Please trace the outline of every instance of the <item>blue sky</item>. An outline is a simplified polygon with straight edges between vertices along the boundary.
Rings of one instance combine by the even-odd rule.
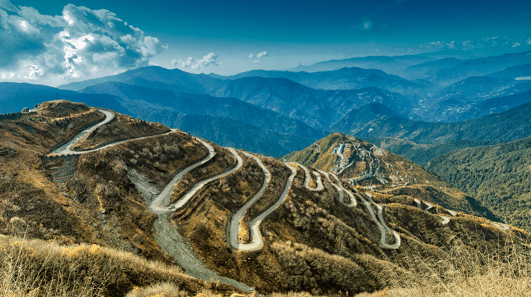
[[[199,0],[189,1],[77,0],[18,1],[0,0],[0,81],[24,81],[54,85],[115,73],[140,66],[155,65],[198,73],[232,74],[253,69],[285,69],[325,60],[372,55],[412,54],[443,49],[482,49],[493,54],[529,50],[531,46],[531,1],[455,0],[426,0],[288,1],[284,0],[256,1],[227,1]]]

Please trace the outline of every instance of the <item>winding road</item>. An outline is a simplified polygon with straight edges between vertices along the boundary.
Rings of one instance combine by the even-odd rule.
[[[149,184],[146,178],[141,174],[133,170],[129,170],[128,175],[129,179],[133,182],[146,201],[150,201],[156,196],[150,206],[151,210],[159,215],[154,225],[156,241],[165,252],[173,257],[184,269],[189,276],[208,281],[218,281],[221,283],[228,284],[247,292],[254,292],[254,288],[226,277],[220,276],[202,263],[197,257],[194,250],[190,247],[185,238],[181,236],[176,228],[167,219],[168,213],[179,208],[192,198],[199,189],[209,182],[222,177],[235,171],[241,167],[242,163],[241,158],[234,149],[230,148],[231,153],[236,157],[238,163],[233,169],[203,181],[197,184],[179,200],[176,204],[172,206],[172,210],[161,208],[160,204],[168,201],[170,197],[174,187],[185,174],[207,162],[214,157],[216,153],[212,146],[200,139],[194,138],[208,148],[209,154],[206,158],[186,168],[177,174],[164,189],[163,191],[158,194],[158,190]],[[81,155],[105,149],[125,142],[172,133],[177,129],[173,129],[167,133],[136,138],[115,142],[99,148],[85,151],[73,151],[71,148],[80,141],[84,139],[99,127],[110,122],[115,117],[115,113],[104,110],[98,110],[105,114],[106,118],[101,122],[86,129],[74,137],[71,141],[50,153],[50,155],[60,156],[73,155]]]
[[[414,200],[417,205],[417,208],[422,209],[422,203],[423,203],[427,206],[424,210],[424,211],[428,211],[434,207],[434,205],[428,202],[424,201],[421,202],[419,199],[415,198]],[[441,215],[438,215],[444,220],[440,223],[444,225],[445,225],[449,223],[450,219],[449,217]],[[452,215],[454,217],[458,215],[458,214],[456,211],[447,209],[445,210]],[[503,229],[501,230],[505,230],[507,229]]]
[[[341,190],[349,195],[350,199],[351,202],[348,204],[344,203],[344,199],[342,202],[344,204],[348,207],[355,207],[357,206],[357,202],[353,194],[349,191],[344,188],[341,182],[338,177],[334,174],[331,174],[334,178],[336,180],[337,184]]]
[[[308,190],[313,191],[320,191],[324,190],[324,187],[321,179],[321,175],[320,174],[316,172],[311,172],[315,175],[317,187],[315,188],[310,187],[309,183],[310,183],[311,178],[309,169],[305,166],[301,164],[294,162],[289,162],[285,164],[291,165],[295,165],[301,168],[305,173],[304,187]]]
[[[258,228],[254,228],[250,223],[249,225],[251,242],[246,244],[240,243],[238,236],[240,228],[240,223],[246,211],[264,194],[269,183],[271,179],[271,174],[263,164],[258,157],[255,156],[246,152],[244,152],[245,155],[254,159],[258,164],[264,173],[265,177],[264,181],[259,191],[249,200],[232,216],[229,227],[229,243],[230,247],[234,249],[248,251],[252,251],[261,249],[263,245],[263,241],[262,236]]]
[[[398,233],[387,226],[383,217],[383,207],[372,201],[372,198],[369,198],[370,202],[366,199],[356,189],[355,195],[362,201],[369,212],[373,221],[374,221],[380,230],[381,234],[379,244],[380,248],[391,249],[398,249],[401,244],[401,239]],[[335,187],[338,192],[339,196],[339,201],[346,206],[350,208],[357,206],[356,200],[350,191],[346,190],[342,185],[338,177],[332,174],[332,175],[339,185],[336,185],[330,178],[330,174],[323,171],[319,171],[326,176],[331,185]],[[351,203],[345,205],[344,198],[344,191],[351,197]],[[389,244],[389,233],[393,235],[394,239],[395,239],[393,244]],[[373,203],[378,209],[378,214],[375,214],[374,210],[372,207]]]
[[[59,156],[66,155],[73,155],[71,154],[79,155],[88,153],[94,151],[100,150],[113,145],[115,145],[118,143],[114,143],[107,146],[89,151],[85,151],[81,152],[71,150],[72,147],[80,141],[89,135],[98,128],[108,123],[114,119],[115,113],[108,111],[99,109],[100,112],[104,113],[106,117],[103,121],[92,126],[86,129],[77,135],[69,142],[53,151],[52,150],[52,154]]]
[[[295,168],[288,166],[288,168],[292,171],[287,181],[283,191],[277,201],[266,210],[249,222],[249,226],[251,230],[251,234],[260,234],[259,226],[263,219],[264,219],[283,203],[289,193],[290,189],[291,189],[291,185],[295,177],[297,172]],[[263,244],[263,240],[260,240],[262,243]],[[261,239],[261,234],[260,237]]]
[[[114,142],[101,147],[89,150],[79,151],[72,150],[72,147],[87,137],[98,128],[112,121],[115,117],[115,113],[105,110],[99,109],[100,112],[104,113],[106,117],[103,121],[92,126],[86,129],[78,134],[74,138],[64,145],[52,151],[48,156],[58,156],[77,155],[81,155],[102,150],[111,147],[127,142],[137,140],[160,136],[175,132],[178,129],[170,129],[170,131],[161,134],[151,135],[128,139]]]
[[[232,173],[241,168],[243,162],[242,159],[234,148],[228,148],[237,160],[237,165],[231,169],[215,176],[211,177],[196,184],[174,204],[169,206],[167,211],[172,212],[177,210],[181,208],[189,201],[193,198],[195,194],[207,184],[217,179],[219,179]],[[205,144],[207,142],[200,141],[202,140],[196,139]],[[152,207],[153,210],[153,204]],[[210,150],[210,145],[209,150]]]
[[[163,190],[149,206],[152,211],[156,213],[164,213],[171,212],[168,208],[168,206],[162,208],[161,204],[169,204],[169,199],[171,195],[176,184],[179,183],[182,177],[192,170],[206,163],[212,159],[216,154],[214,148],[209,144],[201,139],[195,138],[197,140],[202,144],[208,148],[209,154],[203,159],[194,164],[187,167],[178,173],[166,186]]]
[[[450,218],[442,215],[439,216],[444,220],[440,223],[444,225],[449,223],[450,222]]]
[[[340,203],[344,204],[344,194],[343,190],[330,179],[330,174],[326,172],[319,170],[319,172],[325,176],[328,180],[331,185],[338,191],[338,198],[340,202]]]
[[[508,231],[510,228],[510,226],[505,224],[500,224],[495,222],[491,222],[492,225],[499,229],[504,231]]]

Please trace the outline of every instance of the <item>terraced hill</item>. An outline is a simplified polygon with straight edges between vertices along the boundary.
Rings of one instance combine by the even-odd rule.
[[[0,181],[0,233],[12,235],[25,233],[27,237],[51,240],[61,243],[88,243],[131,252],[148,259],[183,268],[195,288],[200,284],[227,295],[231,293],[309,291],[314,295],[369,292],[396,285],[395,279],[402,279],[413,272],[409,256],[415,254],[434,262],[455,260],[450,252],[456,240],[468,241],[468,250],[481,252],[510,244],[525,248],[531,239],[529,234],[513,227],[470,215],[401,193],[368,193],[335,175],[296,163],[289,163],[220,146],[179,131],[126,118],[116,113],[61,101],[42,104],[35,112],[17,119],[0,121],[1,144]],[[105,296],[123,296],[137,285],[133,279],[124,277],[118,290],[106,288]],[[365,143],[349,147],[353,151],[371,150]],[[65,178],[56,176],[58,166],[67,166]],[[154,284],[156,278],[145,279],[141,286]],[[389,153],[373,149],[371,157]],[[407,167],[407,160],[393,162]],[[450,195],[448,203],[460,204]],[[336,154],[348,153],[344,146]],[[105,133],[106,129],[123,133]]]

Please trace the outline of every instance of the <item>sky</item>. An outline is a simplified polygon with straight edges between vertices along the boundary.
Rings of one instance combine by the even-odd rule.
[[[141,0],[46,0],[0,0],[0,81],[28,82],[56,86],[70,82],[114,74],[138,67],[156,65],[168,68],[177,68],[194,73],[211,73],[229,75],[254,69],[288,69],[325,60],[375,55],[393,55],[414,54],[445,49],[480,50],[488,54],[531,50],[531,0],[353,0],[299,1],[273,0],[267,1],[221,0]]]

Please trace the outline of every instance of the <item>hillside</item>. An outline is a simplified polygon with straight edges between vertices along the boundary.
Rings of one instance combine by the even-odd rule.
[[[500,218],[506,222],[527,230],[531,230],[528,207],[531,200],[531,185],[529,181],[531,177],[531,137],[499,145],[463,149],[440,156],[431,160],[427,169],[437,175],[450,184],[470,194],[490,208]]]
[[[490,211],[483,207],[472,198],[453,188],[435,176],[427,172],[420,166],[404,158],[377,147],[375,145],[354,137],[338,133],[334,133],[316,142],[309,147],[299,152],[295,152],[282,158],[282,160],[295,162],[329,172],[333,172],[354,184],[362,184],[366,190],[389,193],[396,195],[406,195],[439,204],[447,208],[451,208],[477,215],[495,218]]]
[[[101,110],[64,101],[42,103],[34,113],[23,114],[20,118],[0,120],[1,145],[0,180],[0,232],[11,237],[26,234],[27,239],[42,239],[68,246],[57,263],[77,275],[77,271],[94,271],[109,261],[120,261],[110,280],[119,282],[119,290],[103,283],[103,296],[122,296],[140,286],[156,285],[163,279],[193,295],[202,288],[209,288],[223,295],[257,292],[261,294],[308,291],[315,295],[334,295],[376,291],[389,287],[410,286],[409,275],[427,273],[429,269],[411,262],[411,254],[434,263],[450,263],[440,267],[440,273],[449,275],[462,259],[453,255],[458,242],[466,242],[469,253],[496,251],[501,255],[494,263],[505,265],[503,245],[523,249],[531,240],[531,235],[519,229],[459,211],[473,205],[467,198],[448,194],[436,187],[443,183],[432,180],[430,187],[414,188],[409,192],[367,192],[345,180],[338,179],[335,174],[229,148],[225,148],[180,131],[129,118],[109,110]],[[359,144],[358,150],[377,162],[375,156],[395,167],[397,176],[408,170],[420,178],[429,177],[408,161],[355,139]],[[129,272],[140,266],[130,258],[162,261],[171,270],[162,269],[140,282]],[[106,257],[108,250],[131,252],[137,256]],[[104,248],[103,258],[89,257],[94,244]],[[23,245],[29,259],[42,253]],[[71,266],[73,258],[83,261],[88,258],[94,262],[80,262],[85,266]],[[181,266],[187,277],[167,274],[180,270]],[[97,147],[88,151],[72,150],[77,147]],[[28,287],[26,292],[37,289],[35,284]],[[347,154],[352,146],[340,152]]]

